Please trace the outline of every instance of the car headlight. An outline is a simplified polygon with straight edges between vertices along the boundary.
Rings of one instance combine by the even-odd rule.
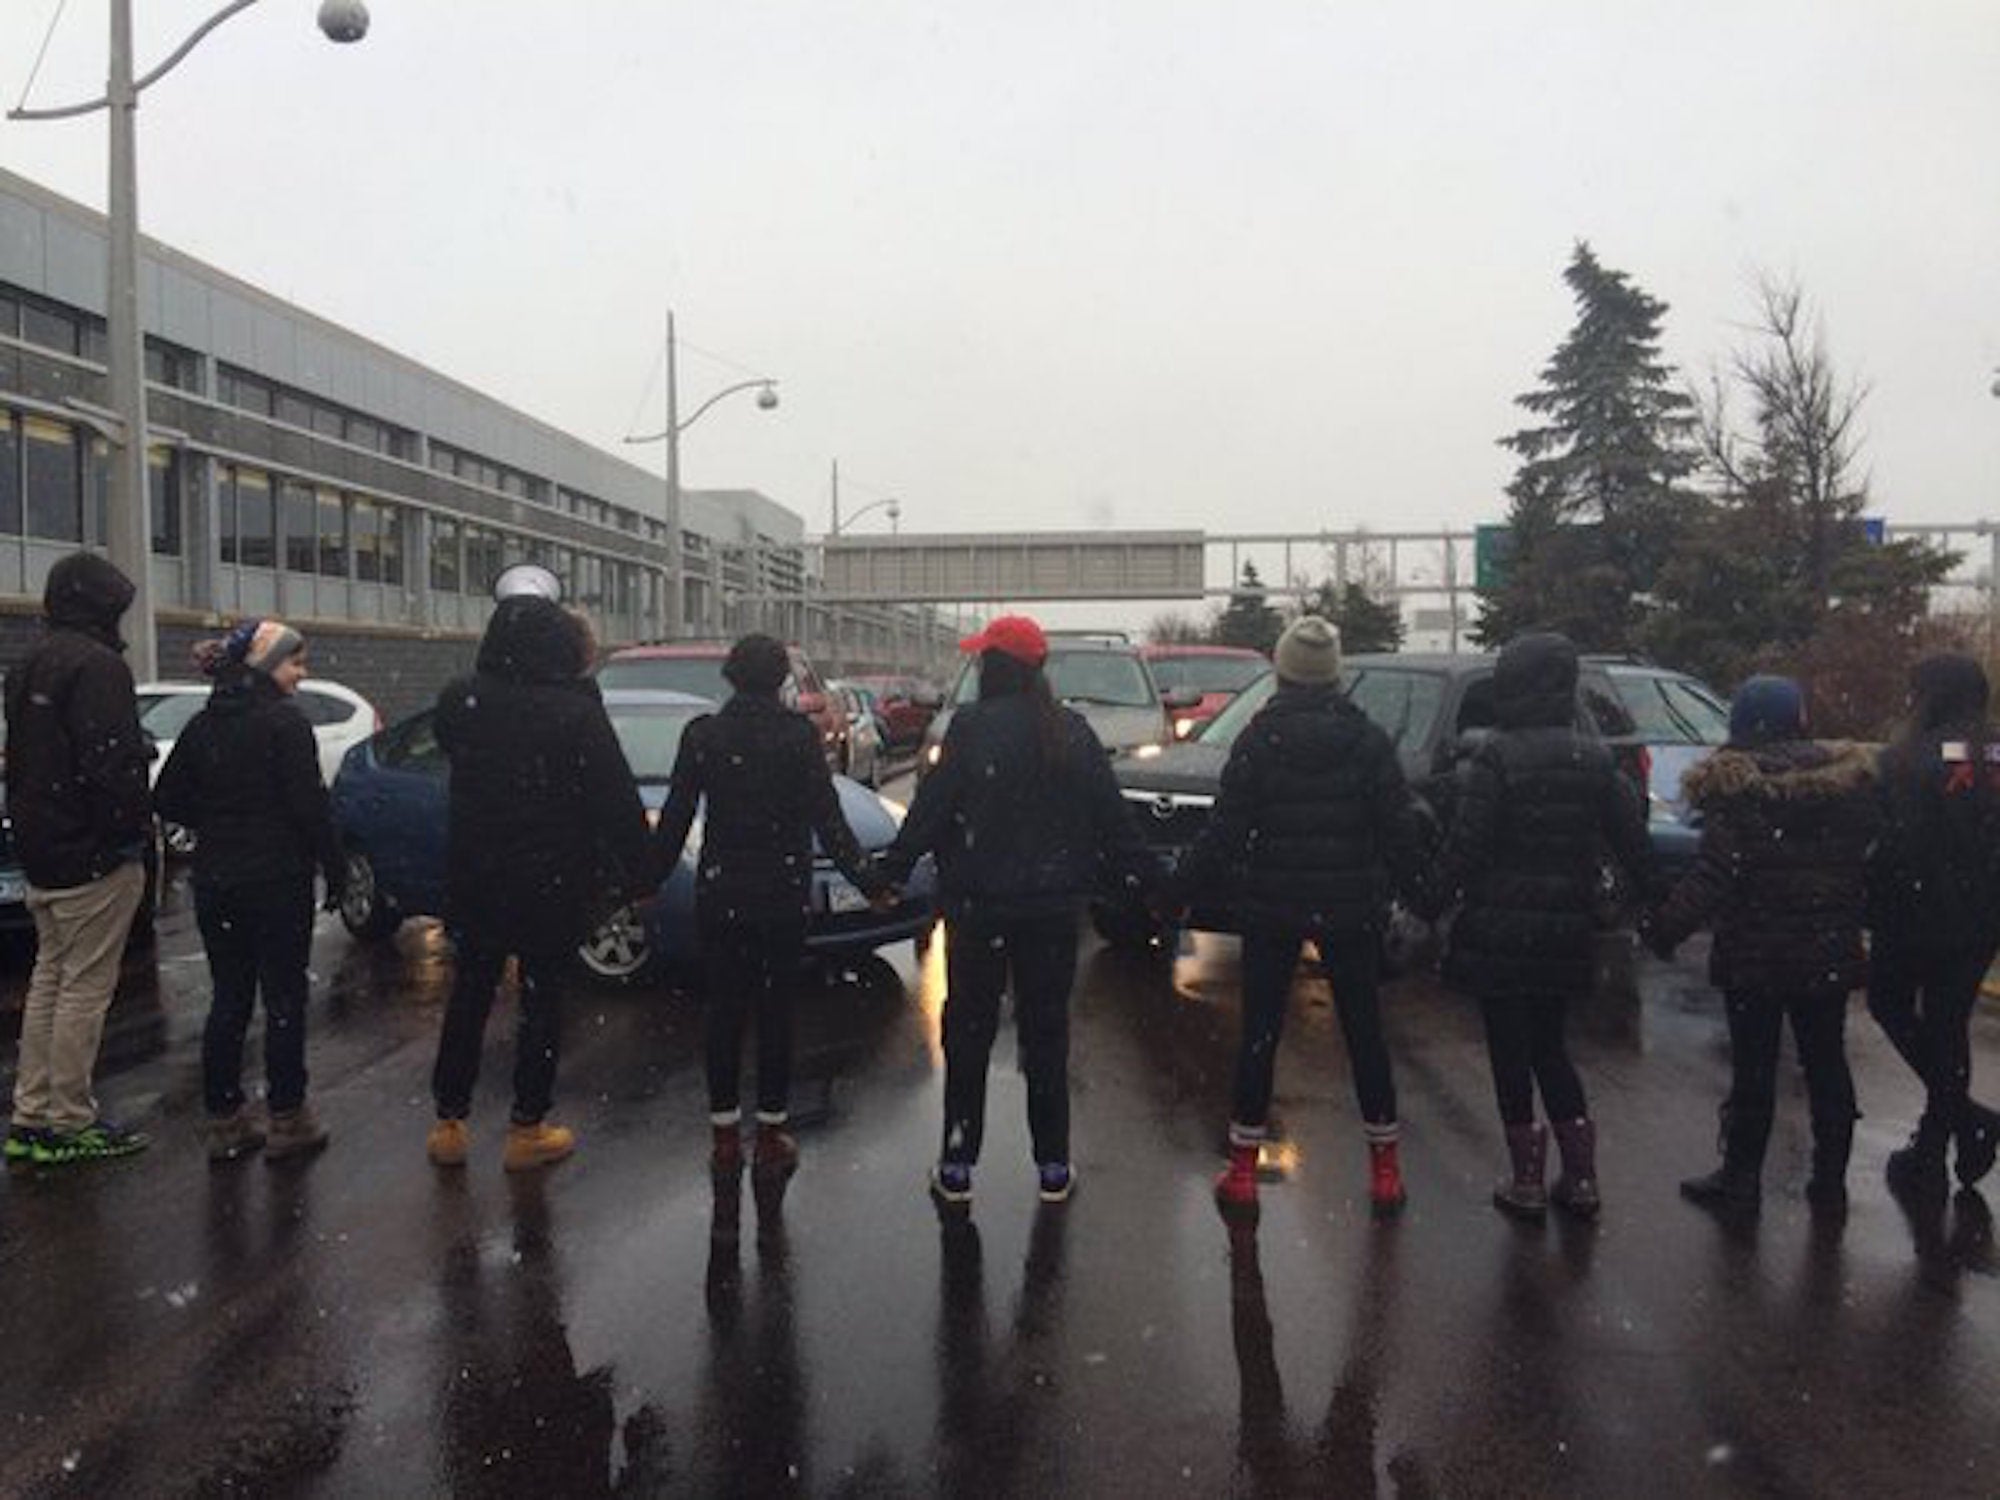
[[[1174,725],[1174,734],[1176,739],[1185,740],[1191,735],[1197,726],[1197,722],[1192,719],[1183,718],[1176,721]]]
[[[927,765],[934,767],[940,762],[942,755],[942,743],[933,744],[926,749],[924,758]]]
[[[644,810],[644,817],[649,830],[657,829],[661,815],[661,808],[649,807]]]
[[[1163,754],[1163,746],[1154,742],[1149,742],[1134,747],[1130,752],[1132,759],[1149,759],[1156,758]]]

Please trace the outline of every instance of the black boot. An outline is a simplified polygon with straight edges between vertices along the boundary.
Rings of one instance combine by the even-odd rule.
[[[1811,1176],[1806,1187],[1806,1197],[1814,1209],[1828,1214],[1844,1214],[1848,1206],[1845,1176],[1851,1153],[1855,1117],[1848,1113],[1839,1117],[1814,1123],[1813,1163]]]
[[[1720,1108],[1721,1128],[1718,1145],[1724,1159],[1718,1171],[1682,1181],[1680,1191],[1684,1198],[1706,1207],[1755,1212],[1761,1204],[1761,1164],[1770,1127],[1769,1111],[1752,1111],[1726,1103]]]
[[[1519,1125],[1506,1125],[1505,1132],[1510,1161],[1510,1175],[1496,1186],[1492,1194],[1493,1205],[1511,1217],[1537,1222],[1545,1217],[1548,1199],[1544,1183],[1548,1138],[1545,1127],[1538,1122]]]
[[[1977,1184],[1993,1167],[2000,1152],[2000,1113],[1967,1099],[1962,1120],[1955,1134],[1956,1157],[1955,1170],[1961,1185],[1968,1188]]]
[[[1886,1176],[1892,1192],[1905,1197],[1942,1200],[1947,1193],[1946,1154],[1949,1134],[1941,1121],[1927,1112],[1907,1145],[1890,1153],[1886,1167]]]

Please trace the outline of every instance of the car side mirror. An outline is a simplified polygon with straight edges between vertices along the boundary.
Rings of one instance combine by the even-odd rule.
[[[1194,708],[1201,703],[1203,695],[1200,690],[1192,687],[1179,687],[1163,691],[1161,698],[1163,706],[1170,711],[1176,711]]]
[[[797,712],[809,716],[815,716],[827,711],[828,700],[825,694],[807,691],[799,694],[795,706]]]

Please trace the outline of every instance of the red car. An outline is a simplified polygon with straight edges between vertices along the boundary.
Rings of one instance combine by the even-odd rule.
[[[650,689],[682,692],[723,702],[733,691],[721,672],[732,643],[707,641],[642,644],[614,651],[596,674],[600,689]],[[781,692],[785,702],[815,722],[829,767],[837,772],[844,766],[848,728],[847,714],[838,696],[831,693],[805,654],[795,646],[787,646],[792,668]]]
[[[856,677],[849,680],[872,691],[882,713],[886,738],[891,746],[898,749],[913,747],[922,741],[926,729],[937,711],[938,693],[915,678],[881,675]]]
[[[1141,648],[1163,695],[1179,689],[1191,689],[1201,694],[1198,705],[1174,712],[1175,738],[1186,739],[1217,714],[1242,689],[1270,668],[1269,659],[1251,649],[1221,646],[1158,644]]]

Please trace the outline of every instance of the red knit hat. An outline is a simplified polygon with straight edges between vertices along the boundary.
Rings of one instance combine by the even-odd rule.
[[[960,651],[970,654],[978,654],[990,650],[997,650],[1031,667],[1040,667],[1048,656],[1047,639],[1041,626],[1030,617],[1011,615],[996,618],[977,634],[960,640]]]

